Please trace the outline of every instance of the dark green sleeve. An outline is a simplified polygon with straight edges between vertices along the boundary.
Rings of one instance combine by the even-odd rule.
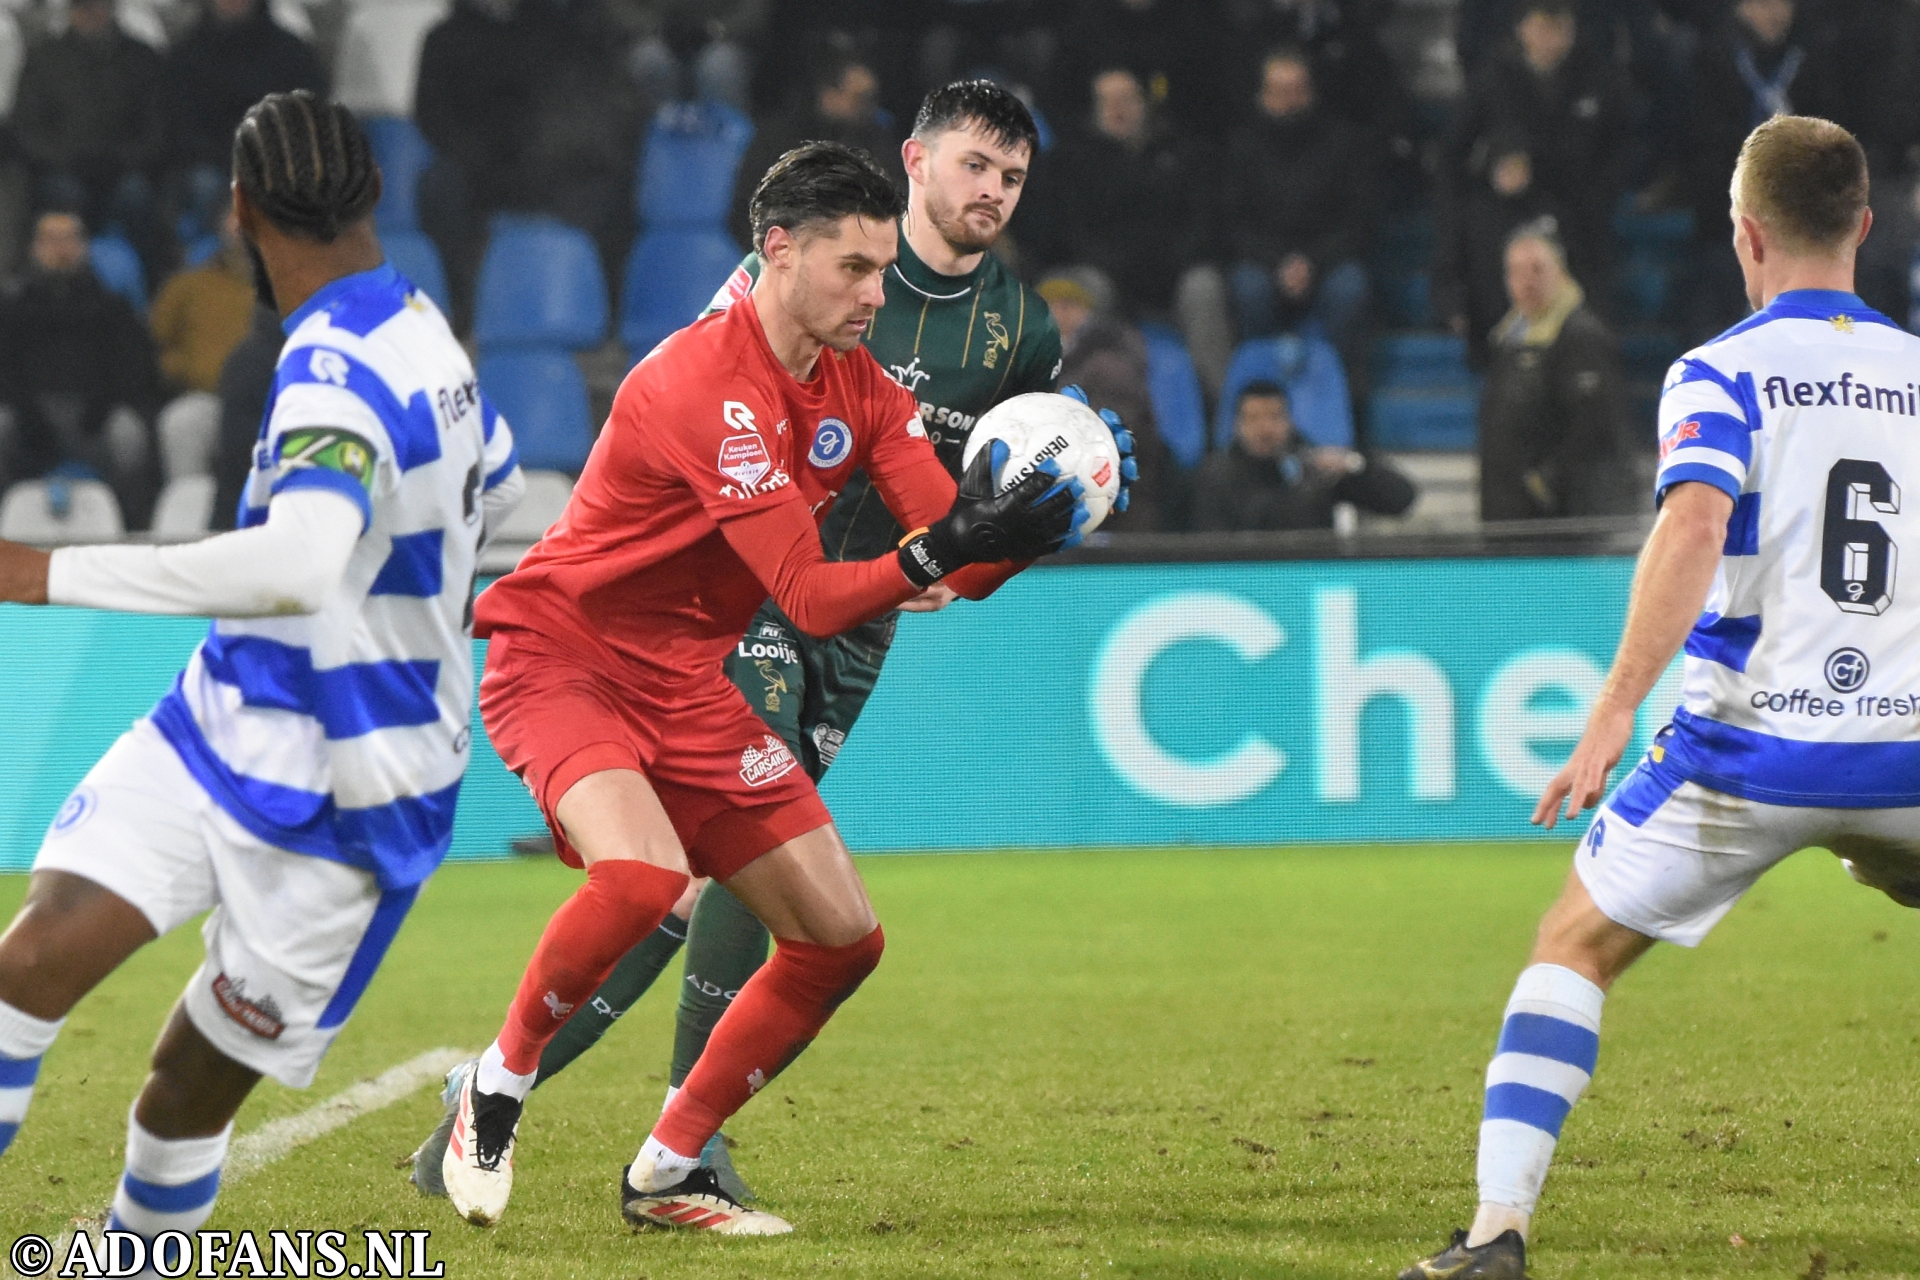
[[[1043,299],[1030,294],[1030,305],[1039,308],[1038,322],[1022,345],[1005,392],[1010,395],[1054,390],[1062,359],[1062,345],[1059,332]]]

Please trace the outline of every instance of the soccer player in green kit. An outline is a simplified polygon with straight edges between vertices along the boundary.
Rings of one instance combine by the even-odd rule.
[[[871,322],[864,342],[885,369],[918,399],[922,423],[941,460],[958,477],[966,436],[982,413],[1013,395],[1053,389],[1063,355],[1060,335],[1045,302],[989,252],[1019,202],[1039,137],[1032,116],[1018,98],[988,80],[949,83],[925,97],[902,153],[909,189],[897,260],[885,277],[886,302]],[[769,935],[757,919],[723,887],[708,883],[686,916],[670,914],[654,934],[630,951],[597,992],[571,1016],[541,1056],[537,1088],[589,1048],[648,990],[685,940],[687,953],[670,1079],[673,1089],[687,1076],[728,1004],[767,957]],[[769,600],[727,662],[729,676],[758,714],[781,736],[817,782],[831,765],[869,697],[894,636],[897,615],[889,615],[827,640],[806,636]],[[894,549],[903,534],[862,473],[856,473],[821,528],[826,554],[837,561],[873,558]],[[442,1194],[438,1171],[453,1113],[416,1153],[414,1183],[426,1194]],[[711,309],[726,308],[749,294],[759,273],[759,257],[750,254],[716,296]],[[747,1196],[718,1134],[701,1157],[738,1199]],[[836,437],[829,419],[815,435],[810,458],[826,466],[849,446],[844,430]],[[945,607],[954,596],[938,584],[905,608],[928,613]],[[1132,442],[1108,413],[1124,456]],[[462,1066],[449,1076],[449,1094],[457,1098]],[[1129,456],[1122,471],[1129,480],[1135,466]]]

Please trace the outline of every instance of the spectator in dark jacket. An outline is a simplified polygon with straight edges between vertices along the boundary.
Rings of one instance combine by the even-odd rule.
[[[880,83],[874,70],[844,36],[828,35],[810,62],[810,94],[806,101],[760,121],[740,167],[728,226],[741,246],[752,243],[747,207],[758,180],[783,153],[809,140],[837,141],[865,150],[890,171],[896,166],[902,139],[896,120],[879,106]]]
[[[1585,302],[1581,286],[1568,274],[1563,250],[1548,229],[1531,225],[1516,232],[1507,249],[1507,277],[1513,308],[1492,333],[1491,358],[1479,414],[1480,504],[1484,520],[1615,514],[1632,509],[1630,459],[1625,436],[1624,387],[1614,335]]]
[[[1062,26],[1055,63],[1056,101],[1061,115],[1070,116],[1080,110],[1082,89],[1099,73],[1116,67],[1129,69],[1151,94],[1155,107],[1180,128],[1210,136],[1222,136],[1238,114],[1234,81],[1233,33],[1223,4],[1216,0],[1079,0],[1072,17]]]
[[[1474,150],[1485,158],[1477,180],[1464,198],[1444,204],[1436,229],[1431,280],[1434,311],[1456,335],[1467,338],[1470,365],[1477,371],[1486,368],[1490,330],[1510,307],[1506,281],[1506,247],[1511,234],[1522,225],[1550,217],[1558,225],[1558,208],[1533,180],[1531,159],[1523,135],[1516,131],[1504,131]]]
[[[1091,264],[1116,283],[1125,309],[1161,312],[1169,308],[1182,275],[1202,260],[1212,244],[1208,168],[1196,144],[1151,111],[1144,85],[1133,71],[1117,68],[1103,71],[1092,80],[1093,114],[1090,127],[1061,140],[1057,169],[1050,165],[1047,191],[1053,192],[1056,241],[1052,261]]]
[[[285,334],[278,311],[264,304],[256,306],[248,333],[227,357],[219,378],[220,417],[218,435],[210,464],[217,484],[211,526],[215,530],[234,529],[239,506],[252,465],[252,454],[258,440],[281,350],[285,344]]]
[[[104,288],[91,272],[84,224],[72,213],[47,213],[39,218],[32,243],[30,269],[22,282],[0,301],[0,464],[0,480],[40,475],[61,464],[80,464],[99,474],[113,487],[129,529],[146,526],[158,488],[148,417],[156,409],[160,382],[154,348],[143,323],[124,299]]]
[[[1261,0],[1241,7],[1247,11],[1234,38],[1240,47],[1253,53],[1285,47],[1300,50],[1310,66],[1321,110],[1367,129],[1375,143],[1397,158],[1410,161],[1414,154],[1414,108],[1400,73],[1379,37],[1374,5],[1364,0]],[[1263,64],[1241,73],[1244,83],[1257,84],[1264,69]]]
[[[67,32],[31,47],[22,70],[10,126],[17,144],[32,170],[40,208],[76,211],[94,228],[118,223],[136,243],[152,274],[161,264],[163,254],[153,183],[165,143],[161,105],[162,65],[158,54],[116,27],[111,0],[78,0],[70,6]]]
[[[1527,138],[1533,179],[1561,212],[1561,231],[1574,270],[1596,300],[1608,298],[1613,274],[1611,220],[1622,186],[1630,125],[1625,84],[1613,69],[1608,52],[1578,41],[1572,0],[1522,0],[1512,41],[1493,50],[1473,78],[1456,124],[1449,183],[1465,182],[1472,145],[1503,131],[1518,131]]]
[[[1826,83],[1837,71],[1823,54],[1823,43],[1797,18],[1795,0],[1739,0],[1699,47],[1690,75],[1688,173],[1692,179],[1690,195],[1695,214],[1697,274],[1691,294],[1688,318],[1697,339],[1705,340],[1747,314],[1745,287],[1734,255],[1729,251],[1728,190],[1739,149],[1750,131],[1774,114],[1820,109],[1834,97]]]
[[[463,329],[471,322],[472,291],[492,214],[503,211],[543,213],[566,221],[594,235],[608,269],[617,270],[631,232],[632,177],[639,136],[638,95],[619,59],[618,42],[606,37],[581,7],[563,7],[546,0],[459,0],[449,17],[425,37],[414,118],[435,151],[435,163],[422,175],[418,189],[423,227],[436,240],[446,266],[458,325]]]
[[[1302,52],[1280,49],[1265,59],[1254,121],[1233,134],[1224,182],[1227,236],[1236,263],[1232,278],[1235,307],[1243,338],[1270,335],[1294,328],[1311,313],[1338,347],[1347,347],[1364,313],[1369,285],[1363,259],[1372,229],[1375,199],[1368,145],[1358,130],[1318,109],[1312,72]]]
[[[1103,527],[1135,532],[1182,528],[1179,470],[1157,430],[1150,394],[1147,346],[1139,329],[1113,314],[1111,283],[1089,267],[1053,273],[1036,287],[1046,301],[1061,335],[1063,355],[1057,384],[1081,386],[1095,407],[1114,409],[1135,436],[1140,475],[1133,485],[1128,512],[1114,514]]]
[[[1242,388],[1235,407],[1235,436],[1226,449],[1210,454],[1194,473],[1193,528],[1202,531],[1269,531],[1333,528],[1335,505],[1346,504],[1381,514],[1400,515],[1410,508],[1418,495],[1410,481],[1395,469],[1349,449],[1311,446],[1294,431],[1286,391],[1274,382],[1255,381]]]
[[[228,192],[234,131],[247,110],[266,94],[305,88],[324,94],[327,80],[317,55],[306,42],[274,21],[264,0],[207,0],[201,21],[167,54],[166,69],[170,147],[181,202],[195,215],[203,231],[215,231]]]

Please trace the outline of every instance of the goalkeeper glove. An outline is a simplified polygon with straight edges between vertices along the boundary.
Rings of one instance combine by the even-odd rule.
[[[1097,413],[1112,434],[1120,460],[1120,488],[1112,505],[1113,512],[1126,512],[1130,503],[1130,489],[1139,474],[1136,456],[1136,441],[1132,433],[1124,427],[1121,417],[1113,409],[1101,409]],[[1060,393],[1091,407],[1086,391],[1075,383],[1061,388]]]
[[[1004,492],[995,492],[998,478],[1010,454],[1004,441],[994,440],[976,456],[962,478],[957,497],[948,514],[933,525],[903,539],[897,554],[903,573],[914,586],[924,588],[968,564],[1034,559],[1065,547],[1089,517],[1078,480],[1060,480],[1057,467],[1049,461]]]

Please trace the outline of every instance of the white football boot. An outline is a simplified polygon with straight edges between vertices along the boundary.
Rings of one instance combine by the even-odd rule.
[[[478,1071],[467,1071],[460,1085],[456,1117],[440,1167],[447,1195],[461,1216],[475,1225],[490,1226],[499,1221],[510,1199],[513,1177],[512,1156],[523,1103],[507,1095],[481,1092],[475,1088]]]
[[[633,1184],[652,1182],[652,1163],[637,1163],[624,1169],[621,1184],[621,1211],[623,1219],[635,1227],[678,1229],[712,1232],[716,1234],[769,1236],[792,1233],[793,1225],[775,1215],[745,1207],[722,1187],[711,1167],[696,1167],[675,1185],[656,1191],[641,1191]]]

